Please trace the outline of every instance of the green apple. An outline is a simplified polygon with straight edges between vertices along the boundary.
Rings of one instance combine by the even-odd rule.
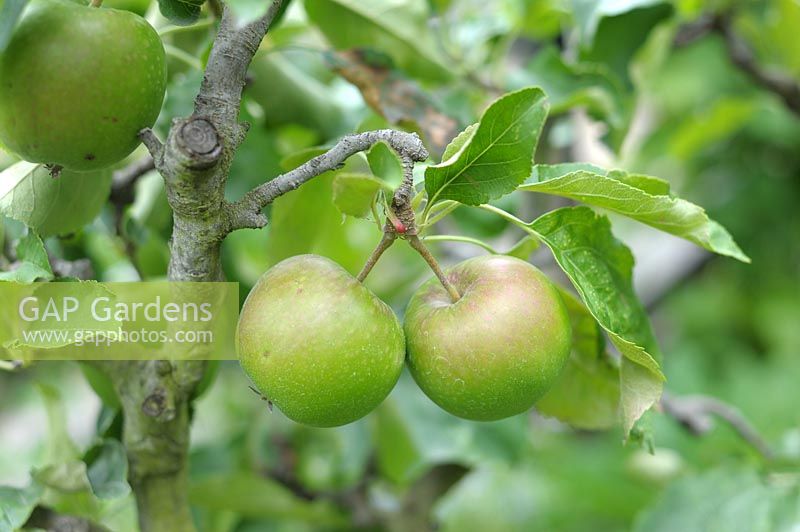
[[[377,407],[395,386],[401,372],[405,355],[405,343],[402,327],[391,309],[341,267],[328,259],[313,255],[302,255],[285,260],[268,270],[259,280],[245,301],[237,328],[237,348],[241,366],[259,391],[288,417],[296,422],[317,427],[339,426],[359,419]]]
[[[25,160],[59,165],[68,169],[82,171],[107,167],[123,159],[139,145],[138,132],[154,123],[160,111],[166,87],[166,65],[164,48],[155,30],[141,17],[131,12],[104,8],[95,8],[65,0],[34,0],[15,30],[7,48],[0,56],[0,141]]]
[[[526,411],[549,389],[564,367],[571,348],[571,330],[566,309],[556,289],[541,271],[525,261],[505,256],[482,256],[465,261],[448,270],[447,275],[462,297],[454,303],[437,279],[431,279],[416,292],[408,305],[405,320],[409,367],[412,375],[422,390],[443,409],[462,418],[484,421],[497,420]]]
[[[140,15],[144,16],[152,0],[104,0],[103,5],[104,7],[124,10],[131,11]]]

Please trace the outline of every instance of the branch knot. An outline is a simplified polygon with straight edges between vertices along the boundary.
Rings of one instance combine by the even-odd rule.
[[[215,165],[222,155],[222,139],[212,122],[202,117],[192,116],[179,125],[174,136],[175,144],[185,158],[184,167],[188,169],[197,170],[209,169]]]
[[[157,387],[152,393],[145,398],[142,404],[142,412],[148,417],[160,419],[164,421],[170,421],[174,419],[175,413],[174,405],[170,405],[171,402],[165,389],[161,387]]]

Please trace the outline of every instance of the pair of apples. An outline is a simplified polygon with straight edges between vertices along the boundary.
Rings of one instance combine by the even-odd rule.
[[[445,410],[472,420],[494,420],[525,411],[547,391],[561,370],[570,352],[571,333],[567,313],[557,292],[542,273],[528,263],[507,257],[486,257],[469,260],[451,269],[449,277],[462,296],[455,304],[435,279],[422,287],[411,300],[405,316],[405,332],[390,308],[339,266],[323,257],[301,256],[280,263],[266,273],[246,301],[238,328],[238,345],[241,364],[261,392],[294,421],[324,427],[349,423],[369,413],[388,395],[398,379],[407,353],[410,371],[424,392]],[[26,160],[57,165],[73,171],[95,170],[119,162],[139,145],[138,131],[153,124],[160,111],[166,87],[165,50],[155,30],[138,15],[120,10],[90,7],[68,0],[34,0],[0,56],[0,142]]]
[[[301,255],[285,260],[267,271],[253,288],[244,304],[237,330],[237,344],[240,363],[259,391],[289,418],[303,424],[320,427],[342,426],[366,415],[383,401],[398,381],[406,357],[412,377],[431,400],[455,416],[478,421],[497,420],[526,411],[550,388],[564,367],[571,348],[571,329],[567,311],[557,290],[540,270],[520,259],[496,255],[473,258],[454,266],[446,275],[462,296],[455,303],[435,277],[421,287],[408,303],[403,328],[391,308],[336,263],[317,255]]]

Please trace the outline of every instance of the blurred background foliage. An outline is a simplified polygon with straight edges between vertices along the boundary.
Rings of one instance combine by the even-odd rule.
[[[577,160],[664,177],[681,196],[703,206],[733,234],[753,265],[710,255],[675,238],[615,219],[614,231],[631,245],[637,258],[636,286],[654,321],[671,394],[711,394],[743,412],[770,446],[775,457],[767,461],[723,421],[697,436],[660,411],[649,413],[643,426],[652,447],[622,443],[621,431],[577,431],[535,412],[495,423],[475,423],[452,418],[424,397],[406,374],[386,402],[367,418],[343,428],[320,430],[293,425],[255,396],[235,362],[220,364],[195,404],[191,462],[191,495],[198,522],[204,531],[365,530],[761,531],[796,530],[800,523],[800,127],[799,94],[783,94],[768,82],[776,77],[797,87],[800,76],[800,3],[796,0],[373,0],[294,0],[254,59],[242,111],[252,127],[236,158],[229,183],[230,198],[310,157],[310,150],[349,132],[388,126],[419,132],[434,155],[502,92],[531,84],[545,88],[553,109],[535,159],[542,164]],[[75,363],[42,363],[0,375],[0,484],[23,489],[32,473],[52,510],[93,520],[112,530],[135,530],[134,509],[118,444],[120,422],[114,397],[95,374]],[[111,191],[107,204],[80,209],[44,237],[57,275],[86,275],[109,281],[165,278],[171,218],[160,178],[152,172],[133,183],[104,180],[100,192]],[[288,256],[310,252],[327,255],[355,274],[380,236],[372,221],[343,217],[334,202],[334,174],[326,174],[273,203],[267,229],[235,232],[224,242],[224,267],[229,280],[240,282],[242,299],[265,268]],[[107,4],[145,13],[162,34],[170,58],[168,95],[157,127],[162,136],[173,117],[189,114],[213,36],[213,24],[207,17],[188,27],[171,27],[148,0],[106,0]],[[410,294],[430,273],[407,246],[393,246],[366,283],[401,315]],[[437,227],[445,233],[478,236],[504,251],[521,237],[518,230],[477,210],[461,209]],[[513,194],[498,203],[528,220],[565,201],[545,196]],[[483,251],[461,243],[437,243],[434,252],[448,265]],[[25,226],[5,217],[0,232],[6,267]],[[25,504],[26,491],[0,487],[0,501],[9,524]],[[351,158],[342,172],[369,172],[368,158],[381,158],[380,149]],[[536,250],[531,260],[559,280],[547,251]],[[57,201],[76,201],[64,191],[46,190]],[[396,179],[389,167],[381,178]]]

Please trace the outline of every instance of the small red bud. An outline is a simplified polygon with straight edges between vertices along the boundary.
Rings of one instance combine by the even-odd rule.
[[[401,234],[405,233],[407,229],[406,227],[401,221],[397,220],[393,220],[393,224],[395,229],[397,233],[401,233]]]

